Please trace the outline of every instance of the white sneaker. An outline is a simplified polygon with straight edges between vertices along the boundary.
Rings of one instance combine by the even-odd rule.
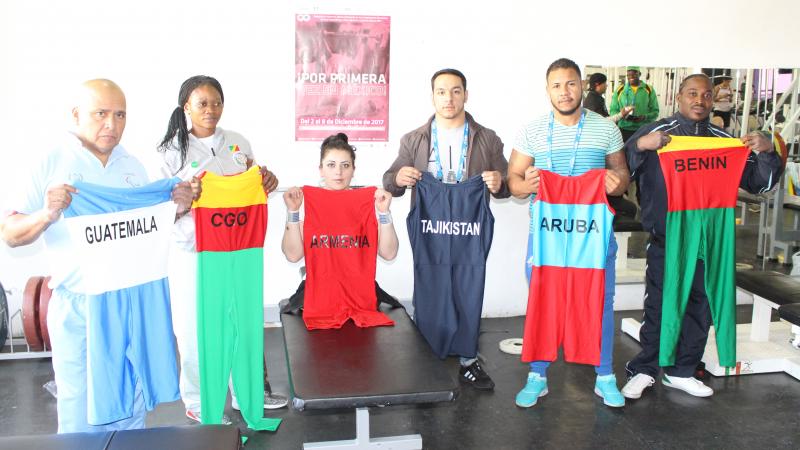
[[[264,408],[269,410],[274,409],[278,409],[284,407],[288,404],[288,398],[280,394],[274,393],[264,393]],[[237,398],[234,396],[232,396],[231,406],[235,410],[239,411],[240,407]]]
[[[691,395],[698,397],[708,397],[713,394],[713,390],[694,377],[681,377],[667,376],[665,373],[662,378],[662,384],[665,386],[681,390]]]
[[[645,389],[653,385],[655,382],[654,378],[644,373],[639,373],[629,379],[621,391],[624,397],[631,399],[639,399]]]
[[[186,410],[186,417],[197,423],[202,423],[200,413],[189,410]],[[221,421],[221,425],[231,425],[232,423],[231,419],[227,415],[223,414]]]

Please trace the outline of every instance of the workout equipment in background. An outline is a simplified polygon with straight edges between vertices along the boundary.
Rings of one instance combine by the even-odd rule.
[[[8,306],[6,294],[5,290],[2,284],[0,282],[0,349],[5,347],[6,340],[10,330],[9,321]]]
[[[44,348],[41,336],[39,317],[39,306],[38,304],[44,277],[39,276],[35,276],[30,278],[27,282],[23,292],[22,320],[24,336],[29,346],[31,351],[42,351]]]
[[[48,285],[51,277],[48,276],[43,279],[40,289],[39,299],[37,303],[38,307],[38,315],[40,336],[45,349],[50,350],[51,346],[47,323],[47,313],[52,291]]]
[[[510,338],[499,341],[499,349],[505,353],[510,354],[517,355],[521,355],[522,351],[522,344],[523,340],[520,338]]]
[[[9,311],[7,295],[11,292],[5,290],[0,284],[0,360],[9,359],[43,358],[50,357],[51,346],[47,326],[47,312],[52,291],[48,286],[50,276],[32,276],[28,280],[22,293],[22,307],[14,311]]]

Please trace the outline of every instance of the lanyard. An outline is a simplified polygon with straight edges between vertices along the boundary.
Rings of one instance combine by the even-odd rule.
[[[573,145],[573,151],[567,176],[572,176],[574,170],[578,148],[587,111],[583,110],[581,116],[579,123],[578,123]],[[551,111],[548,129],[547,141],[548,149],[548,170],[553,171],[553,147],[554,117],[554,113]]]
[[[438,133],[436,121],[434,118],[431,125],[432,131],[433,150],[437,169],[436,177],[441,181],[444,181],[443,174],[443,169],[440,157],[438,142]],[[456,176],[456,181],[460,183],[464,171],[468,146],[468,137],[469,129],[468,122],[465,121],[464,126],[464,132],[460,159]]]
[[[641,87],[641,82],[637,89],[636,93],[635,91],[634,91],[632,86],[628,83],[626,86],[627,100],[629,100],[625,106],[635,106],[636,94]]]

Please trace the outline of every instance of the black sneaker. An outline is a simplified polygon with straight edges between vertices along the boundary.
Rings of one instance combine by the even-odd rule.
[[[479,390],[494,390],[495,384],[485,371],[483,369],[477,361],[468,366],[462,366],[459,371],[459,378],[461,382],[467,383]]]

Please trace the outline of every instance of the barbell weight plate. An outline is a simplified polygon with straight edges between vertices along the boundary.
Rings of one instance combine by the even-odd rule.
[[[2,284],[0,282],[0,350],[5,346],[7,336],[9,335],[10,329],[8,322],[8,305],[5,290]]]
[[[523,339],[519,338],[511,338],[509,339],[505,339],[500,341],[499,346],[500,350],[508,354],[520,355],[522,352],[522,345]]]
[[[47,276],[43,280],[40,291],[38,311],[40,335],[44,345],[47,350],[52,350],[47,324],[47,316],[48,308],[52,292],[48,285],[51,277]]]
[[[38,276],[33,276],[27,282],[23,294],[23,306],[22,313],[23,331],[27,342],[31,351],[39,351],[44,350],[39,328],[38,311],[38,301],[44,277]]]

